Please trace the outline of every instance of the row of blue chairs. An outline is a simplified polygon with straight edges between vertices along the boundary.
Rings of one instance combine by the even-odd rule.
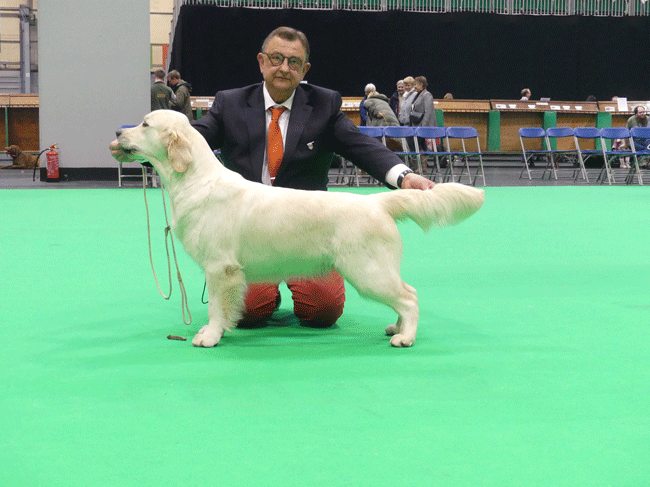
[[[360,131],[374,138],[380,139],[387,146],[387,139],[395,139],[401,141],[402,149],[394,152],[406,160],[410,159],[422,175],[429,177],[433,180],[448,181],[454,181],[461,182],[462,177],[467,176],[469,183],[475,185],[480,175],[485,186],[485,179],[482,156],[478,134],[475,128],[470,126],[458,127],[421,127],[399,126],[378,127],[360,126]],[[434,139],[431,150],[426,147],[420,147],[419,139]],[[358,176],[355,169],[354,175],[358,186]],[[434,141],[444,141],[444,145],[438,145]],[[459,143],[451,143],[455,138]],[[427,160],[432,161],[432,165],[427,164]],[[456,174],[456,168],[460,168],[460,172]],[[470,165],[475,169],[473,174]],[[458,147],[452,150],[451,146]]]
[[[612,184],[619,183],[632,184],[636,181],[639,185],[643,185],[642,171],[643,161],[650,158],[650,150],[647,146],[639,147],[639,140],[650,140],[650,127],[635,127],[629,130],[625,127],[608,127],[599,129],[594,127],[553,127],[546,129],[539,127],[519,128],[519,136],[522,149],[523,166],[520,177],[526,172],[529,179],[532,179],[531,167],[536,169],[533,159],[544,160],[541,177],[549,176],[558,179],[558,170],[569,169],[575,182],[580,177],[589,184],[588,168],[585,163],[589,158],[597,161],[595,168],[598,172],[594,182]],[[627,145],[627,150],[612,145],[612,140],[623,140]],[[562,149],[557,149],[557,141],[565,140]],[[593,147],[586,148],[588,140],[593,143]],[[536,144],[533,149],[530,144]]]

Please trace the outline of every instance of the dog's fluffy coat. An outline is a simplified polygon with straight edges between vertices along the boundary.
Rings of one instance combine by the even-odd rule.
[[[416,290],[400,279],[402,243],[395,221],[410,218],[426,231],[433,225],[447,225],[460,222],[479,210],[484,200],[484,191],[455,183],[439,184],[430,190],[399,190],[364,196],[340,192],[304,191],[268,186],[246,180],[220,163],[202,136],[192,128],[185,116],[173,111],[159,110],[148,114],[139,126],[117,132],[121,150],[152,163],[167,186],[172,206],[172,228],[188,253],[205,270],[209,301],[209,323],[198,331],[192,342],[195,346],[211,347],[217,345],[225,331],[234,327],[241,316],[247,283],[278,282],[290,278],[322,275],[334,268],[365,297],[384,303],[398,313],[397,323],[386,328],[392,346],[411,346],[415,340],[419,312]]]

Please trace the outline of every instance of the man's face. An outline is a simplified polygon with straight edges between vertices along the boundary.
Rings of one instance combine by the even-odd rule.
[[[280,37],[274,37],[267,44],[265,48],[265,53],[259,53],[257,56],[261,72],[265,81],[269,93],[276,103],[281,103],[288,99],[302,80],[310,67],[310,63],[304,63],[306,57],[306,53],[302,44],[299,40],[291,41],[286,40]],[[289,58],[299,58],[304,64],[297,70],[289,68]],[[269,55],[280,54],[286,58],[280,65],[276,66],[272,64]]]
[[[645,109],[641,108],[640,108],[637,113],[636,117],[639,121],[643,121],[646,120],[646,116],[647,117]]]

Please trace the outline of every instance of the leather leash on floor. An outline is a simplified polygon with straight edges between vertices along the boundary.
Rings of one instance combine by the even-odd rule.
[[[182,279],[175,249],[174,240],[168,218],[164,186],[161,178],[161,185],[162,197],[166,226],[164,230],[165,234],[165,245],[167,257],[168,269],[169,291],[167,295],[161,289],[156,273],[152,255],[150,220],[149,210],[146,193],[147,186],[146,167],[142,165],[144,198],[147,220],[148,244],[150,261],[155,281],[159,291],[165,300],[169,300],[172,293],[172,286],[171,265],[168,241],[171,241],[172,252],[177,272],[177,277],[181,294],[181,304],[183,321],[186,325],[190,325],[192,321],[192,317],[188,305],[186,290]],[[189,317],[189,321],[186,320],[186,310]]]

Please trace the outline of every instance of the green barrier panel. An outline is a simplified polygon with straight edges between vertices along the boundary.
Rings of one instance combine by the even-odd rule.
[[[612,127],[612,114],[609,112],[598,112],[596,119],[596,128]],[[602,147],[600,140],[597,139],[595,143],[595,148],[601,151]]]
[[[440,109],[435,109],[435,113],[437,126],[442,127],[444,127],[444,114],[442,110]]]
[[[487,151],[500,151],[500,136],[501,138],[500,129],[500,112],[497,110],[490,110],[488,116],[487,144]]]
[[[545,111],[544,114],[543,123],[543,127],[545,130],[551,127],[557,126],[557,113],[553,111]],[[551,150],[557,150],[557,142],[554,138],[550,140]]]

